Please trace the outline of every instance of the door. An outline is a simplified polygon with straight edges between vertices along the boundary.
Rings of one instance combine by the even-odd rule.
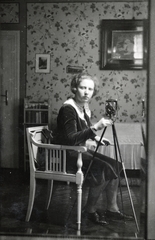
[[[19,131],[18,133],[19,119],[18,121],[19,115],[19,43],[20,45],[19,38],[19,31],[1,31],[0,36],[0,95],[0,168],[19,168],[18,150],[19,152],[18,141],[18,137]]]

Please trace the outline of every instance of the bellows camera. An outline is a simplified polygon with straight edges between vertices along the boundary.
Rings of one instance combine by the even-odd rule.
[[[112,118],[112,117],[116,117],[117,109],[117,100],[109,99],[110,100],[106,100],[105,106],[106,116]]]

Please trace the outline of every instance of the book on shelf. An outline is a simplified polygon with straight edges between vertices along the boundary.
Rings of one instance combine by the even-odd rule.
[[[25,109],[48,109],[48,102],[44,101],[46,102],[27,102],[29,101],[25,102]]]
[[[47,101],[41,102],[31,102],[26,99],[25,100],[25,122],[28,123],[35,123],[39,124],[44,123],[48,123],[48,103]]]
[[[27,111],[26,114],[26,119],[25,119],[27,123],[39,123],[37,124],[43,123],[47,123],[48,121],[48,112],[42,111],[44,112],[38,111]]]

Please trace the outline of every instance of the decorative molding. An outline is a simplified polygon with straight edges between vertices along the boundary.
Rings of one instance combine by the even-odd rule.
[[[83,2],[81,3],[86,2],[115,2],[113,3],[118,2],[136,2],[134,3],[139,2],[147,2],[150,0],[83,0],[85,1],[79,0],[46,0],[48,1],[42,0],[29,0],[23,1],[25,0],[21,0],[18,2],[22,3],[23,2],[30,3],[34,2],[32,3],[62,3],[60,2],[64,3],[67,2],[65,3],[76,2]],[[18,1],[13,0],[9,0],[11,1],[7,1],[7,3],[17,2]],[[4,0],[3,2],[0,3],[6,3]]]

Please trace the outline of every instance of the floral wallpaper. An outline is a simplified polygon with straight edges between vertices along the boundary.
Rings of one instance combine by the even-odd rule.
[[[109,98],[118,99],[118,117],[117,122],[142,122],[142,99],[145,99],[146,89],[146,80],[147,78],[145,70],[132,71],[100,70],[100,24],[102,19],[147,19],[147,2],[138,2],[104,2],[50,3],[27,3],[27,70],[26,95],[30,100],[37,101],[48,100],[50,104],[50,120],[53,125],[55,123],[58,111],[64,101],[71,95],[70,86],[72,75],[66,72],[67,65],[76,66],[81,66],[91,74],[96,75],[100,81],[100,90],[98,95],[93,98],[91,103],[92,119],[94,121],[102,117],[105,111],[105,101]],[[50,73],[36,73],[35,68],[35,56],[37,53],[44,54],[50,54]]]
[[[17,3],[1,3],[0,6],[0,23],[19,23],[19,4]]]

